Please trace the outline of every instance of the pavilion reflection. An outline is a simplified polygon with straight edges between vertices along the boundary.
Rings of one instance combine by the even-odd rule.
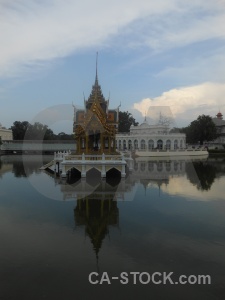
[[[109,236],[109,228],[113,226],[119,228],[119,210],[117,205],[117,201],[114,200],[114,194],[108,195],[104,198],[99,199],[97,194],[94,193],[82,199],[78,199],[76,206],[74,209],[74,218],[76,226],[84,226],[85,230],[85,236],[88,236],[93,246],[93,249],[96,255],[97,261],[99,256],[99,252],[102,246],[103,241],[108,234]]]
[[[72,199],[76,200],[76,205],[74,209],[74,220],[76,227],[83,227],[85,236],[88,236],[91,242],[98,262],[99,254],[101,248],[104,240],[110,234],[110,228],[114,227],[119,228],[119,214],[118,201],[122,201],[126,198],[126,194],[131,191],[137,183],[147,188],[150,183],[158,186],[160,192],[161,184],[169,184],[170,176],[175,176],[184,177],[186,172],[186,163],[184,160],[176,161],[159,161],[155,160],[148,161],[136,160],[134,163],[134,167],[133,172],[129,174],[126,178],[119,179],[114,177],[110,177],[105,179],[98,177],[98,173],[94,172],[85,178],[81,178],[77,180],[72,180],[74,179],[68,176],[67,180],[57,177],[55,179],[60,186],[64,200]]]

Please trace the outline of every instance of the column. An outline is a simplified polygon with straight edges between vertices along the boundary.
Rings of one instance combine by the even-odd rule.
[[[86,155],[88,152],[88,145],[89,137],[90,136],[86,135],[86,142],[85,140],[86,144]]]
[[[121,177],[124,178],[126,176],[125,169],[125,164],[122,165]]]
[[[171,138],[171,150],[174,150],[174,139]]]
[[[78,201],[78,206],[80,212],[81,209],[81,199],[76,200]]]
[[[103,153],[104,151],[104,140],[103,135],[104,134],[100,133],[101,147],[100,151],[101,150]]]
[[[78,137],[78,153],[82,152],[81,151],[81,137]]]
[[[66,174],[65,165],[62,165],[62,170],[61,177],[66,177]]]
[[[82,179],[84,177],[86,177],[86,167],[83,163],[82,166],[81,175]]]
[[[101,218],[103,216],[104,210],[104,200],[101,200]]]
[[[108,138],[109,143],[108,147],[109,149],[109,153],[111,153],[111,137]]]
[[[56,173],[56,152],[54,152],[54,170]]]
[[[88,197],[86,197],[85,201],[86,199],[86,217],[89,218],[89,206]]]
[[[101,176],[102,178],[106,177],[106,172],[105,165],[105,161],[102,165],[101,172]]]

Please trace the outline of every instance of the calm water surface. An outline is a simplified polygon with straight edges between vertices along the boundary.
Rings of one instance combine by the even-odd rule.
[[[161,299],[225,299],[225,162],[223,158],[191,161],[180,160],[168,161],[135,161],[133,172],[124,180],[119,181],[115,176],[109,180],[102,180],[92,171],[87,179],[75,181],[73,177],[63,181],[54,175],[38,170],[44,163],[50,161],[52,157],[30,156],[2,156],[0,164],[0,299]],[[147,272],[151,274],[155,272],[174,272],[172,277],[175,282],[180,275],[211,275],[211,285],[185,284],[142,284],[138,281],[134,285],[132,275],[128,276],[129,284],[122,284],[117,280],[111,280],[111,285],[106,282],[94,285],[89,283],[88,277],[91,272],[98,272],[101,276],[92,278],[100,280],[103,272],[107,272],[110,277],[119,276],[121,272]],[[142,280],[147,280],[147,274]]]

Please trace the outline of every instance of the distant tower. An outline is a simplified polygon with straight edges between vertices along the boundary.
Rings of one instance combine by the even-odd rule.
[[[223,116],[221,112],[218,112],[216,116],[218,119],[222,120],[223,118]]]

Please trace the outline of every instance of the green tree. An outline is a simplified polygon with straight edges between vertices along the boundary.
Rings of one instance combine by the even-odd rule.
[[[54,139],[55,136],[53,132],[48,126],[38,122],[35,122],[33,125],[29,124],[25,137],[25,139],[32,140],[50,140]]]
[[[192,121],[188,127],[182,129],[183,132],[186,133],[186,138],[188,143],[195,143],[200,142],[201,146],[202,145],[204,141],[211,141],[217,138],[217,132],[216,127],[211,117],[203,114],[204,115],[198,116],[197,120]]]
[[[59,140],[74,140],[74,135],[72,134],[67,134],[64,132],[60,132],[57,136],[56,134],[56,139]]]
[[[131,113],[127,112],[129,111],[123,112],[120,111],[119,114],[119,121],[118,132],[129,132],[131,124],[132,125],[136,126],[138,125],[138,121],[137,123]]]
[[[26,132],[28,128],[29,124],[30,125],[28,121],[22,121],[24,122],[16,121],[15,121],[11,127],[13,135],[13,139],[16,140],[23,140]]]
[[[25,140],[23,139],[32,140],[51,140],[55,138],[55,136],[52,130],[46,125],[44,125],[38,122],[36,122],[32,125],[27,121],[19,122],[21,121],[15,121],[11,127],[13,134],[14,141],[15,140]]]

